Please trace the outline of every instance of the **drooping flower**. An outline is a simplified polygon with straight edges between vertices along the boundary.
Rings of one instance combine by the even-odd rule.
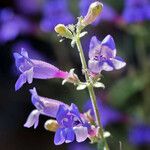
[[[97,101],[98,108],[101,118],[101,122],[104,127],[108,125],[113,123],[124,122],[127,120],[127,116],[126,116],[122,114],[118,111],[115,109],[110,107],[103,103],[102,102],[99,98]],[[88,100],[86,104],[85,104],[83,109],[85,113],[86,112],[89,110],[90,110],[91,117],[92,115],[94,118],[94,114],[92,104],[90,100]]]
[[[1,10],[0,11],[0,23],[1,27],[0,28],[0,43],[3,43],[8,41],[11,40],[15,39],[19,34],[28,33],[30,33],[32,29],[31,24],[28,20],[14,13],[12,9],[10,8],[6,8]]]
[[[77,142],[82,142],[88,138],[89,137],[94,136],[96,136],[97,132],[95,132],[95,135],[92,133],[96,130],[97,131],[92,125],[91,126],[86,118],[85,120],[84,114],[81,114],[75,104],[71,104],[71,106],[69,106],[66,104],[62,102],[56,100],[43,97],[38,95],[35,88],[31,89],[33,90],[30,90],[32,97],[32,102],[36,109],[31,112],[25,124],[23,125],[28,128],[34,126],[35,129],[38,125],[39,119],[40,114],[50,117],[56,118],[56,121],[54,121],[46,122],[47,125],[44,126],[47,126],[49,122],[50,124],[54,123],[53,125],[57,125],[56,128],[53,126],[53,130],[55,128],[56,131],[54,139],[54,143],[57,145],[63,144],[65,141],[65,143],[69,143],[75,140],[75,137]],[[50,127],[46,127],[47,130]]]
[[[100,41],[94,36],[91,38],[89,50],[89,60],[88,65],[90,72],[97,74],[101,72],[103,70],[107,71],[111,71],[115,69],[120,69],[126,65],[126,63],[120,57],[116,56],[116,49],[114,40],[112,36],[111,35],[107,35],[103,40],[104,41]]]
[[[60,70],[56,67],[50,64],[43,61],[32,59],[31,60],[28,56],[27,50],[26,52],[23,48],[21,51],[21,54],[17,53],[14,53],[15,61],[16,61],[16,65],[19,70],[21,73],[21,74],[18,79],[15,85],[15,89],[17,90],[22,87],[23,84],[27,82],[30,84],[33,80],[33,78],[40,79],[44,79],[59,78],[66,79],[68,77],[69,73]]]
[[[69,13],[68,4],[68,0],[53,0],[45,2],[43,9],[43,18],[41,22],[41,26],[40,24],[42,30],[46,32],[47,31],[53,31],[55,26],[58,24],[68,24],[73,22],[74,18],[70,12]]]
[[[70,107],[68,105],[64,103],[57,100],[46,98],[38,95],[36,89],[34,88],[30,90],[30,91],[32,98],[31,98],[33,105],[37,108],[31,112],[25,124],[24,125],[24,126],[29,128],[33,126],[33,124],[35,129],[38,125],[39,119],[39,115],[41,114],[51,117],[56,118],[57,113],[59,109],[60,104],[61,105],[66,107]]]
[[[130,143],[135,144],[133,145],[137,145],[150,144],[150,126],[145,124],[138,124],[134,126],[129,130],[129,139]]]
[[[134,23],[141,22],[146,20],[150,20],[150,2],[147,0],[125,0],[125,8],[123,12],[123,19],[124,19],[126,23]]]
[[[112,8],[108,5],[104,3],[103,4],[103,9],[101,13],[94,23],[92,24],[97,25],[101,20],[104,21],[114,21],[116,19],[117,15],[115,11],[112,9],[114,8]],[[81,0],[79,4],[80,10],[82,16],[85,16],[91,3],[94,1],[92,0],[87,0],[89,1],[85,0]]]

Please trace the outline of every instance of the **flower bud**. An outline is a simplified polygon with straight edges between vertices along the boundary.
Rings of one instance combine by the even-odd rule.
[[[50,119],[51,120],[47,120],[44,125],[45,129],[49,131],[55,132],[58,128],[59,126],[56,120]]]
[[[72,39],[72,34],[64,24],[59,24],[55,26],[55,30],[60,36],[65,37],[71,39]]]
[[[103,4],[97,1],[93,3],[89,6],[89,7],[88,11],[85,17],[83,18],[82,23],[83,26],[86,26],[94,22],[101,12],[102,10]]]

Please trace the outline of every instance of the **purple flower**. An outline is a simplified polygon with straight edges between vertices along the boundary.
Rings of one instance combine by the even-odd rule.
[[[135,125],[129,132],[129,140],[132,144],[136,145],[149,144],[150,144],[150,127],[149,125],[139,124],[137,125]]]
[[[96,25],[101,21],[99,20],[108,21],[114,21],[116,19],[117,15],[115,11],[111,7],[104,3],[103,2],[104,6],[103,4],[103,9],[100,15],[96,20],[94,23],[94,25]],[[80,6],[80,11],[82,16],[85,16],[88,11],[88,9],[90,5],[93,1],[94,0],[87,0],[89,1],[85,0],[81,0],[79,4],[80,5],[79,8]]]
[[[28,53],[23,48],[21,51],[21,54],[17,53],[14,53],[15,61],[16,61],[16,65],[19,70],[21,73],[21,74],[18,79],[15,85],[15,89],[17,90],[22,87],[23,84],[27,82],[30,84],[32,83],[33,79],[33,78],[40,79],[44,79],[59,78],[66,79],[68,77],[69,73],[60,70],[54,66],[50,64],[39,60],[31,59],[28,57]]]
[[[2,9],[0,12],[0,25],[1,23],[0,30],[0,41],[1,43],[6,42],[10,40],[11,40],[15,39],[18,35],[22,33],[26,33],[31,32],[31,25],[28,20],[25,19],[20,16],[16,15],[10,8],[5,8],[7,9]]]
[[[91,136],[91,131],[94,130],[84,117],[84,115],[80,113],[76,105],[75,104],[71,104],[71,106],[69,106],[66,104],[62,102],[56,100],[43,97],[39,96],[37,93],[35,88],[31,89],[33,90],[30,90],[32,97],[32,102],[36,109],[31,112],[25,124],[23,125],[28,128],[34,126],[35,129],[38,125],[39,119],[40,114],[50,117],[56,118],[58,125],[58,127],[55,134],[54,141],[55,144],[58,145],[65,143],[69,143],[73,141],[74,141],[75,137],[77,142],[82,142]]]
[[[128,23],[135,23],[147,20],[150,20],[150,2],[147,0],[125,0],[125,8],[123,12],[123,19]]]
[[[61,106],[65,106],[66,108],[69,107],[67,104],[65,104],[62,102],[56,100],[43,97],[38,95],[36,89],[34,88],[30,90],[30,92],[32,96],[32,101],[33,105],[37,108],[31,112],[25,124],[24,125],[24,126],[29,128],[34,125],[34,127],[35,129],[38,125],[39,119],[39,115],[41,114],[51,117],[56,118],[56,115],[59,109],[60,104]]]
[[[69,143],[73,141],[74,141],[75,137],[77,142],[82,142],[87,139],[88,135],[88,125],[81,117],[81,115],[76,105],[75,104],[71,104],[71,106],[69,108],[63,105],[60,105],[56,118],[57,121],[60,127],[57,130],[55,134],[54,141],[55,144],[58,145],[65,143]]]
[[[100,99],[98,99],[97,104],[98,104],[98,108],[100,113],[101,119],[102,124],[104,127],[112,123],[123,122],[121,121],[126,121],[127,117],[123,115],[118,111],[110,107],[105,104],[102,103]],[[87,110],[91,110],[91,114],[94,118],[94,114],[92,105],[90,100],[85,104],[84,108],[84,112],[89,111]]]
[[[102,43],[101,41],[100,41],[94,36],[91,38],[89,50],[89,58],[90,58],[88,63],[89,69],[92,73],[98,74],[99,73],[103,70],[107,71],[111,71],[115,69],[120,69],[126,65],[126,63],[120,57],[116,56],[116,49],[114,41],[112,36],[108,35],[103,39]]]
[[[43,18],[41,22],[41,29],[46,32],[47,31],[53,31],[55,26],[58,24],[67,24],[72,23],[74,19],[71,13],[69,12],[68,7],[68,0],[52,0],[50,1],[49,1],[44,4],[43,11]]]

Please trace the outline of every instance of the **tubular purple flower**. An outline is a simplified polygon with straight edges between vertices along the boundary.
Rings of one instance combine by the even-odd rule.
[[[24,83],[28,82],[29,84],[32,83],[33,79],[34,78],[39,79],[43,79],[60,78],[64,79],[68,78],[69,73],[60,70],[56,67],[50,64],[43,61],[32,59],[31,60],[28,56],[27,50],[26,52],[23,48],[21,51],[21,54],[17,53],[14,53],[15,60],[17,68],[18,68],[21,73],[21,74],[16,82],[15,86],[15,90],[16,90],[20,89],[23,85]]]
[[[75,104],[71,104],[71,106],[69,106],[66,104],[62,102],[56,100],[43,97],[39,96],[37,93],[35,88],[34,88],[30,90],[32,97],[32,102],[36,109],[32,111],[27,119],[26,123],[23,125],[28,128],[34,126],[35,129],[38,125],[39,119],[40,114],[50,117],[56,118],[56,125],[57,123],[56,131],[54,139],[54,143],[57,145],[59,145],[65,142],[65,143],[69,143],[73,141],[74,141],[75,137],[77,142],[82,142],[88,138],[89,136],[90,138],[93,129],[91,125],[89,123],[84,117],[84,115],[80,113],[76,105]]]
[[[80,113],[76,105],[75,104],[71,104],[71,106],[69,108],[63,105],[60,105],[56,118],[57,121],[59,125],[59,127],[56,132],[54,139],[54,143],[57,145],[63,144],[64,142],[67,143],[73,142],[76,136],[76,141],[78,142],[82,142],[86,140],[89,136],[89,129],[91,129],[90,126],[84,119]]]
[[[31,112],[25,124],[24,125],[24,126],[29,128],[34,125],[34,127],[35,129],[38,125],[39,119],[39,115],[41,114],[51,117],[56,118],[57,113],[59,109],[60,104],[61,105],[66,107],[66,108],[70,107],[68,105],[64,103],[57,100],[46,98],[38,95],[36,89],[34,88],[30,90],[31,96],[33,97],[31,97],[33,105],[37,108]]]
[[[90,57],[88,64],[89,70],[93,73],[97,74],[101,72],[103,70],[107,71],[111,71],[115,69],[120,69],[126,65],[126,63],[120,57],[116,56],[116,49],[114,40],[112,36],[111,35],[107,35],[101,43],[94,35],[91,39],[89,51],[89,59]]]

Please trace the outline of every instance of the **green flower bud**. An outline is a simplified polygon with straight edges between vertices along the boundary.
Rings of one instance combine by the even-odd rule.
[[[85,17],[83,18],[82,23],[83,26],[86,26],[94,22],[96,19],[100,14],[102,10],[103,6],[103,4],[97,1],[93,3],[89,6],[89,7],[88,11]]]
[[[71,39],[72,39],[72,34],[70,30],[69,32],[69,29],[63,24],[59,24],[55,26],[55,30],[60,36],[65,37]]]
[[[51,120],[47,120],[44,125],[45,129],[49,131],[55,132],[58,128],[59,126],[56,120],[50,119]]]

